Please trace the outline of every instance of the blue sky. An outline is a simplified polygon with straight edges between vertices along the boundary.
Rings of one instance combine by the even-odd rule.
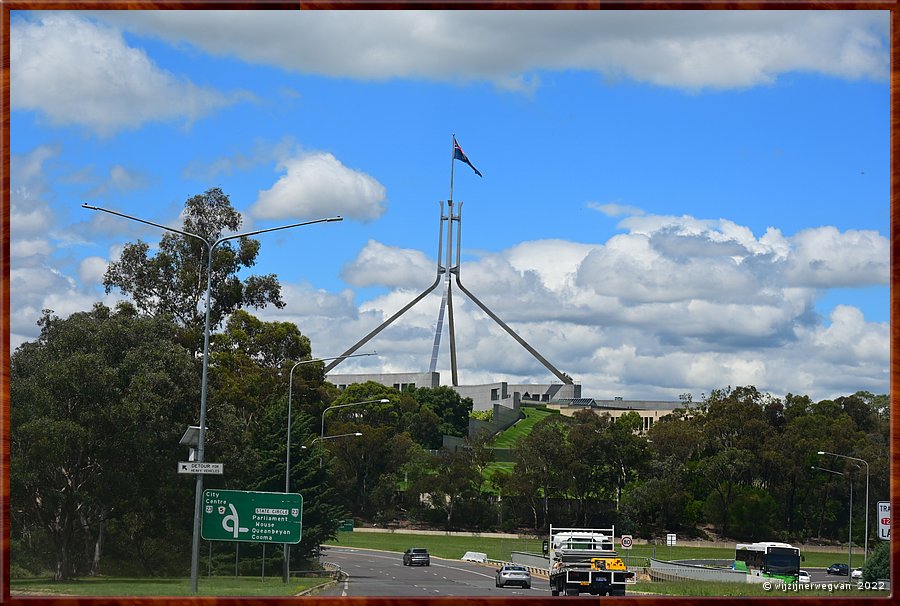
[[[804,393],[817,398],[888,389],[889,161],[888,12],[467,12],[66,12],[11,13],[11,346],[36,338],[40,309],[51,308],[62,316],[123,297],[102,292],[103,271],[129,241],[159,242],[158,230],[80,208],[84,201],[176,227],[186,198],[220,186],[244,216],[244,229],[256,229],[339,214],[345,221],[264,235],[255,273],[278,273],[287,308],[251,311],[263,319],[295,321],[320,357],[338,355],[433,282],[435,275],[439,202],[449,197],[452,132],[483,177],[456,161],[453,200],[463,202],[461,275],[467,287],[591,397],[670,399],[732,385],[754,385],[773,394]],[[456,290],[454,297],[461,382],[550,382],[554,377]],[[438,289],[370,343],[382,355],[346,362],[338,370],[427,371],[440,296]],[[449,382],[447,337],[437,368]]]

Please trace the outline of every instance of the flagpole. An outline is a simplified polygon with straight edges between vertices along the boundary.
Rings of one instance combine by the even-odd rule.
[[[453,193],[453,189],[455,157],[455,133],[452,134],[451,151],[451,170],[450,189],[450,193],[449,200],[452,205]]]

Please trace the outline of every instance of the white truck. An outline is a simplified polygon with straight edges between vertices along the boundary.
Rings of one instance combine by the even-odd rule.
[[[585,593],[596,595],[625,595],[626,585],[635,583],[635,574],[627,569],[622,559],[617,555],[614,545],[615,532],[614,527],[606,529],[554,528],[551,524],[549,541],[544,543],[544,552],[549,558],[549,582],[552,596],[565,595],[570,596]]]

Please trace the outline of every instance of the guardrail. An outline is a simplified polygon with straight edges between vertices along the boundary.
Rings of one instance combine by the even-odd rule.
[[[742,583],[748,583],[761,582],[765,579],[739,571],[735,571],[727,568],[711,568],[700,565],[674,561],[664,561],[650,558],[650,567],[648,571],[652,580],[681,580],[685,579],[707,581],[718,581]]]

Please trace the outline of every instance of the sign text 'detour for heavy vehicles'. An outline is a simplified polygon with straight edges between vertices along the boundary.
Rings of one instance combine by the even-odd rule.
[[[297,544],[301,538],[302,514],[303,499],[300,494],[209,489],[203,492],[201,527],[201,538],[207,540]]]

